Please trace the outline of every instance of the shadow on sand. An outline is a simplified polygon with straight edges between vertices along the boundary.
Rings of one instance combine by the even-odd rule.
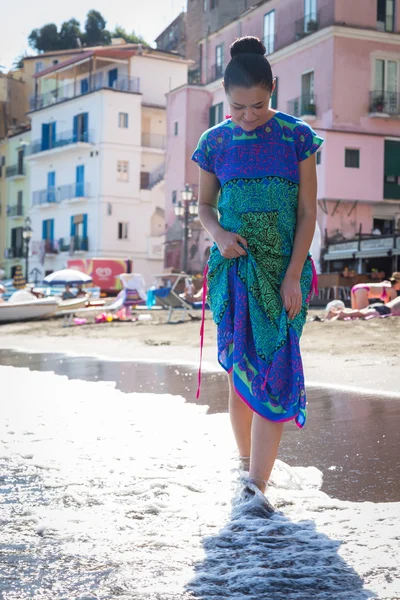
[[[295,523],[278,510],[272,514],[261,494],[248,499],[238,492],[233,499],[230,519],[218,534],[204,538],[203,543],[205,558],[195,566],[196,576],[185,586],[191,597],[207,600],[219,600],[224,597],[233,600],[326,600],[365,600],[376,596],[363,588],[363,582],[357,573],[338,554],[341,543],[316,530],[315,523],[309,519]]]

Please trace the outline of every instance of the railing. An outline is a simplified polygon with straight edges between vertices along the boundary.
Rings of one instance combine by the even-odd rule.
[[[6,249],[5,253],[6,255],[5,257],[10,259],[19,258],[23,258],[24,254],[23,247],[13,247]]]
[[[86,237],[75,236],[71,238],[70,245],[70,251],[74,252],[81,251],[88,251],[89,244],[88,243],[88,238]]]
[[[44,240],[44,245],[45,253],[48,254],[56,254],[59,252],[59,248],[58,241],[45,239],[47,240]]]
[[[383,113],[393,115],[400,115],[400,96],[397,92],[379,91],[370,91],[369,105],[369,109],[370,113]]]
[[[88,93],[104,89],[112,89],[118,91],[136,93],[140,93],[140,79],[137,77],[125,77],[119,78],[109,85],[108,77],[108,73],[100,72],[88,77],[79,79],[74,83],[67,84],[63,86],[56,88],[49,92],[34,95],[30,99],[30,110],[32,111],[41,109],[48,106],[52,105],[85,95]],[[81,87],[82,80],[87,82],[85,88]]]
[[[195,69],[188,72],[188,84],[193,85],[199,85],[202,83],[201,80],[201,72],[199,67]]]
[[[75,183],[63,185],[64,186],[57,187],[57,201],[60,202],[71,199],[78,198],[85,198],[89,197],[89,184],[86,182],[75,182]]]
[[[316,116],[317,112],[316,101],[315,95],[311,94],[307,94],[294,99],[288,102],[288,113],[296,117],[307,116]]]
[[[59,246],[59,251],[62,252],[69,252],[70,250],[70,243],[65,240],[64,238],[60,238],[58,242]]]
[[[11,205],[7,206],[7,217],[22,217],[24,214],[24,209],[23,205],[19,204],[15,204],[17,205]]]
[[[26,174],[24,165],[21,165],[23,166],[16,164],[18,165],[14,165],[6,167],[6,178],[9,178],[19,176],[25,176]]]
[[[42,152],[75,144],[80,143],[86,143],[93,144],[94,136],[92,131],[76,132],[68,131],[70,132],[64,132],[55,136],[55,139],[42,139],[33,141],[30,145],[26,147],[25,155],[33,155]]]
[[[223,77],[224,73],[224,68],[222,64],[214,64],[210,69],[209,75],[206,83],[210,83],[219,79]]]
[[[316,32],[320,27],[320,13],[315,12],[303,16],[303,17],[295,22],[295,36],[297,40]]]
[[[266,49],[266,55],[272,54],[275,51],[276,47],[276,35],[271,35],[263,38],[263,42]]]
[[[56,188],[49,188],[44,190],[34,191],[32,195],[32,206],[36,206],[48,204],[54,204],[59,202]]]
[[[145,172],[141,172],[141,176],[140,187],[142,189],[151,189],[158,183],[164,179],[165,171],[165,163],[162,163],[157,167],[150,173]]]
[[[142,137],[141,142],[142,146],[147,147],[160,149],[165,150],[166,148],[166,136],[160,134],[146,133],[142,133]]]

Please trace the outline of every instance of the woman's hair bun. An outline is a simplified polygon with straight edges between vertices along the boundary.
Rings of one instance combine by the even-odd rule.
[[[231,58],[235,57],[242,54],[257,54],[263,56],[266,54],[266,49],[264,45],[260,39],[252,36],[248,36],[236,39],[230,46],[230,50]]]

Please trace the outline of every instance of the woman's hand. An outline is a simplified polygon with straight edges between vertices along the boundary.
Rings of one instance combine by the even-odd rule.
[[[300,313],[302,305],[302,297],[300,285],[300,278],[287,273],[282,283],[280,290],[280,294],[285,308],[288,314],[289,321],[292,320]]]
[[[236,233],[227,231],[223,229],[214,237],[215,241],[222,256],[227,259],[238,258],[239,256],[243,256],[247,254],[246,250],[242,246],[247,247],[247,241],[243,237]]]

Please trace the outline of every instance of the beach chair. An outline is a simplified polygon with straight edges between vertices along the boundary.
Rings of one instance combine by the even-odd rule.
[[[172,323],[183,322],[188,313],[191,317],[190,312],[193,307],[178,294],[177,289],[182,280],[186,278],[188,274],[182,273],[165,272],[155,276],[155,283],[151,290],[151,295],[154,296],[156,306],[162,307],[164,309],[168,310],[168,315],[166,323]],[[172,321],[173,315],[175,311],[181,311],[181,319],[176,321]],[[160,287],[158,285],[160,281],[163,281],[167,280],[168,285]]]

